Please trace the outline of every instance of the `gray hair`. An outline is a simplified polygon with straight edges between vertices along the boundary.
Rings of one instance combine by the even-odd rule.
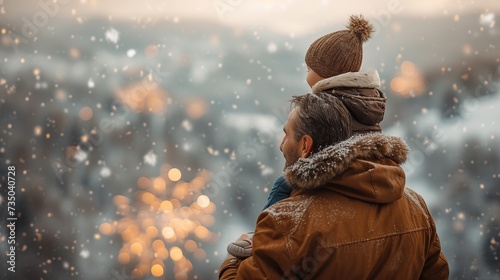
[[[320,92],[313,94],[306,94],[292,97],[291,102],[292,107],[297,108],[297,121],[295,127],[295,136],[297,140],[304,135],[308,135],[312,137],[313,141],[312,153],[315,153],[326,147],[348,139],[352,134],[350,113],[343,103],[337,97],[325,92]]]

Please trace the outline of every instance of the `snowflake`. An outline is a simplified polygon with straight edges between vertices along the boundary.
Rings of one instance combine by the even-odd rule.
[[[95,83],[92,78],[89,78],[88,83],[87,81],[88,88],[94,88],[95,84]]]
[[[111,175],[111,171],[110,168],[109,168],[105,166],[105,167],[102,168],[100,172],[100,175],[105,178],[109,177]]]
[[[278,48],[276,44],[272,42],[270,43],[269,43],[267,47],[267,51],[270,53],[274,53],[276,52]]]
[[[155,153],[151,150],[145,155],[144,156],[144,161],[147,165],[148,164],[152,166],[155,166],[157,161],[157,157]]]
[[[130,58],[134,57],[136,54],[136,50],[134,49],[129,49],[127,52],[127,56]]]
[[[80,162],[82,162],[87,159],[88,155],[87,153],[81,150],[79,150],[75,153],[74,158]]]
[[[480,19],[480,24],[486,26],[490,26],[488,27],[493,28],[495,24],[495,15],[492,13],[488,13],[486,14],[481,14]]]
[[[111,28],[106,31],[105,36],[107,40],[116,44],[118,42],[119,38],[119,33],[116,29],[112,28]]]
[[[80,253],[80,256],[86,259],[87,258],[88,258],[90,254],[88,250],[87,249],[83,249]]]

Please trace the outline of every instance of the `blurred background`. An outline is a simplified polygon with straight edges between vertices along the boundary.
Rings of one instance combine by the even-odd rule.
[[[281,174],[284,162],[279,146],[291,96],[308,92],[304,53],[317,37],[344,28],[350,14],[363,14],[376,26],[374,36],[365,45],[363,70],[378,70],[389,102],[382,126],[385,133],[402,137],[412,149],[405,167],[408,185],[424,196],[437,224],[442,246],[450,265],[452,279],[499,279],[500,273],[500,43],[499,2],[449,0],[303,1],[281,0],[138,1],[60,0],[0,0],[0,200],[2,223],[7,224],[7,167],[16,166],[16,273],[7,270],[8,227],[0,227],[1,279],[214,279],[226,254],[226,245],[242,233],[252,230],[275,179]]]

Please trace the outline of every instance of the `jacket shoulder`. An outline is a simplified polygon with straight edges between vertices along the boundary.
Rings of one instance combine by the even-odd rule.
[[[425,217],[429,224],[430,222],[431,224],[432,217],[422,196],[415,191],[408,187],[405,187],[404,191],[404,195],[408,200],[419,212],[421,214]]]
[[[262,212],[267,214],[274,219],[277,224],[283,226],[290,234],[296,231],[298,226],[303,218],[309,205],[314,201],[314,196],[305,194],[302,194],[285,199],[274,204]]]

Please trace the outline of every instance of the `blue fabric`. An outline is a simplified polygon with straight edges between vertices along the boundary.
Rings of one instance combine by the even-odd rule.
[[[267,204],[265,205],[263,210],[267,209],[268,207],[281,200],[289,197],[292,191],[292,189],[287,183],[283,176],[281,174],[281,176],[277,178],[275,182],[269,195]]]

